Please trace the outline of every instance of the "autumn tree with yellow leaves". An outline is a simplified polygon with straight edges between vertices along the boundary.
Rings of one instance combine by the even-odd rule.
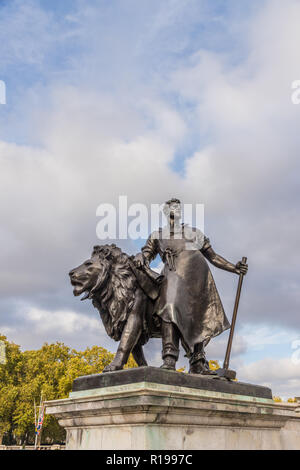
[[[33,444],[35,435],[34,420],[34,401],[38,404],[42,394],[43,400],[52,400],[68,397],[74,379],[79,376],[97,373],[101,373],[106,365],[112,361],[114,354],[101,347],[94,346],[82,352],[71,349],[62,343],[49,344],[45,343],[40,350],[31,350],[22,352],[19,346],[8,341],[6,337],[0,335],[0,340],[5,343],[6,357],[5,363],[0,364],[0,443],[11,444]],[[42,434],[42,443],[59,443],[65,440],[65,430],[59,426],[57,421],[54,417],[45,415]],[[131,355],[125,367],[137,367]]]

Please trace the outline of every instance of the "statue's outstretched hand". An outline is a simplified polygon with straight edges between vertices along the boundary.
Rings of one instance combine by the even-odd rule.
[[[143,265],[144,267],[145,261],[144,257],[142,253],[138,253],[134,258],[133,260],[135,264],[138,268],[141,268]]]
[[[237,262],[235,268],[235,273],[239,275],[242,274],[246,275],[248,270],[248,264],[241,261]]]

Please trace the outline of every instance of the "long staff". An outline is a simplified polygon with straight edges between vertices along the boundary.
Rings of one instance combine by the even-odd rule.
[[[231,351],[232,347],[234,332],[236,321],[239,303],[242,285],[243,283],[244,274],[241,272],[239,276],[239,280],[238,284],[233,313],[230,331],[225,357],[223,365],[223,368],[217,371],[219,376],[225,377],[229,379],[235,379],[236,375],[235,371],[229,370],[229,364]],[[248,258],[244,257],[242,259],[242,263],[246,264]]]

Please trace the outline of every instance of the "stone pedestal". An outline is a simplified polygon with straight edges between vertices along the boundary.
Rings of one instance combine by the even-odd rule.
[[[67,430],[66,449],[147,450],[245,449],[300,449],[300,404],[276,403],[271,399],[271,389],[215,378],[183,374],[149,367],[142,368],[82,377],[74,381],[73,391],[67,399],[46,402],[46,412],[57,417],[61,426]]]

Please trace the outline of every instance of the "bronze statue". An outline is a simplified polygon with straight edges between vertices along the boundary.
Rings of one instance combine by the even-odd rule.
[[[190,374],[214,374],[209,369],[204,350],[210,339],[218,335],[230,327],[206,259],[219,268],[238,274],[246,274],[248,269],[246,262],[231,263],[214,252],[208,238],[204,236],[200,230],[181,223],[181,205],[178,198],[165,202],[164,211],[169,225],[151,234],[141,252],[134,257],[128,256],[113,244],[94,247],[91,258],[69,273],[75,296],[85,293],[83,300],[89,298],[99,311],[107,333],[113,339],[120,342],[115,358],[103,371],[107,372],[122,369],[131,351],[139,367],[147,364],[141,347],[152,337],[162,337],[163,349],[163,361],[162,368],[174,370],[179,353],[179,340],[185,350],[190,362]],[[150,269],[150,263],[159,254],[165,263],[161,276]]]
[[[168,227],[161,229],[151,234],[141,252],[135,258],[136,264],[141,267],[147,265],[159,254],[164,262],[163,277],[160,288],[160,293],[153,310],[153,315],[161,318],[161,328],[163,348],[163,368],[174,370],[179,352],[179,338],[189,358],[190,366],[190,373],[203,374],[214,374],[210,370],[205,355],[204,348],[212,338],[218,335],[230,327],[206,259],[218,268],[237,274],[246,274],[248,267],[246,263],[240,262],[233,264],[215,253],[208,238],[204,236],[200,230],[180,223],[181,215],[181,205],[179,199],[172,199],[165,203],[164,212],[168,221]]]

